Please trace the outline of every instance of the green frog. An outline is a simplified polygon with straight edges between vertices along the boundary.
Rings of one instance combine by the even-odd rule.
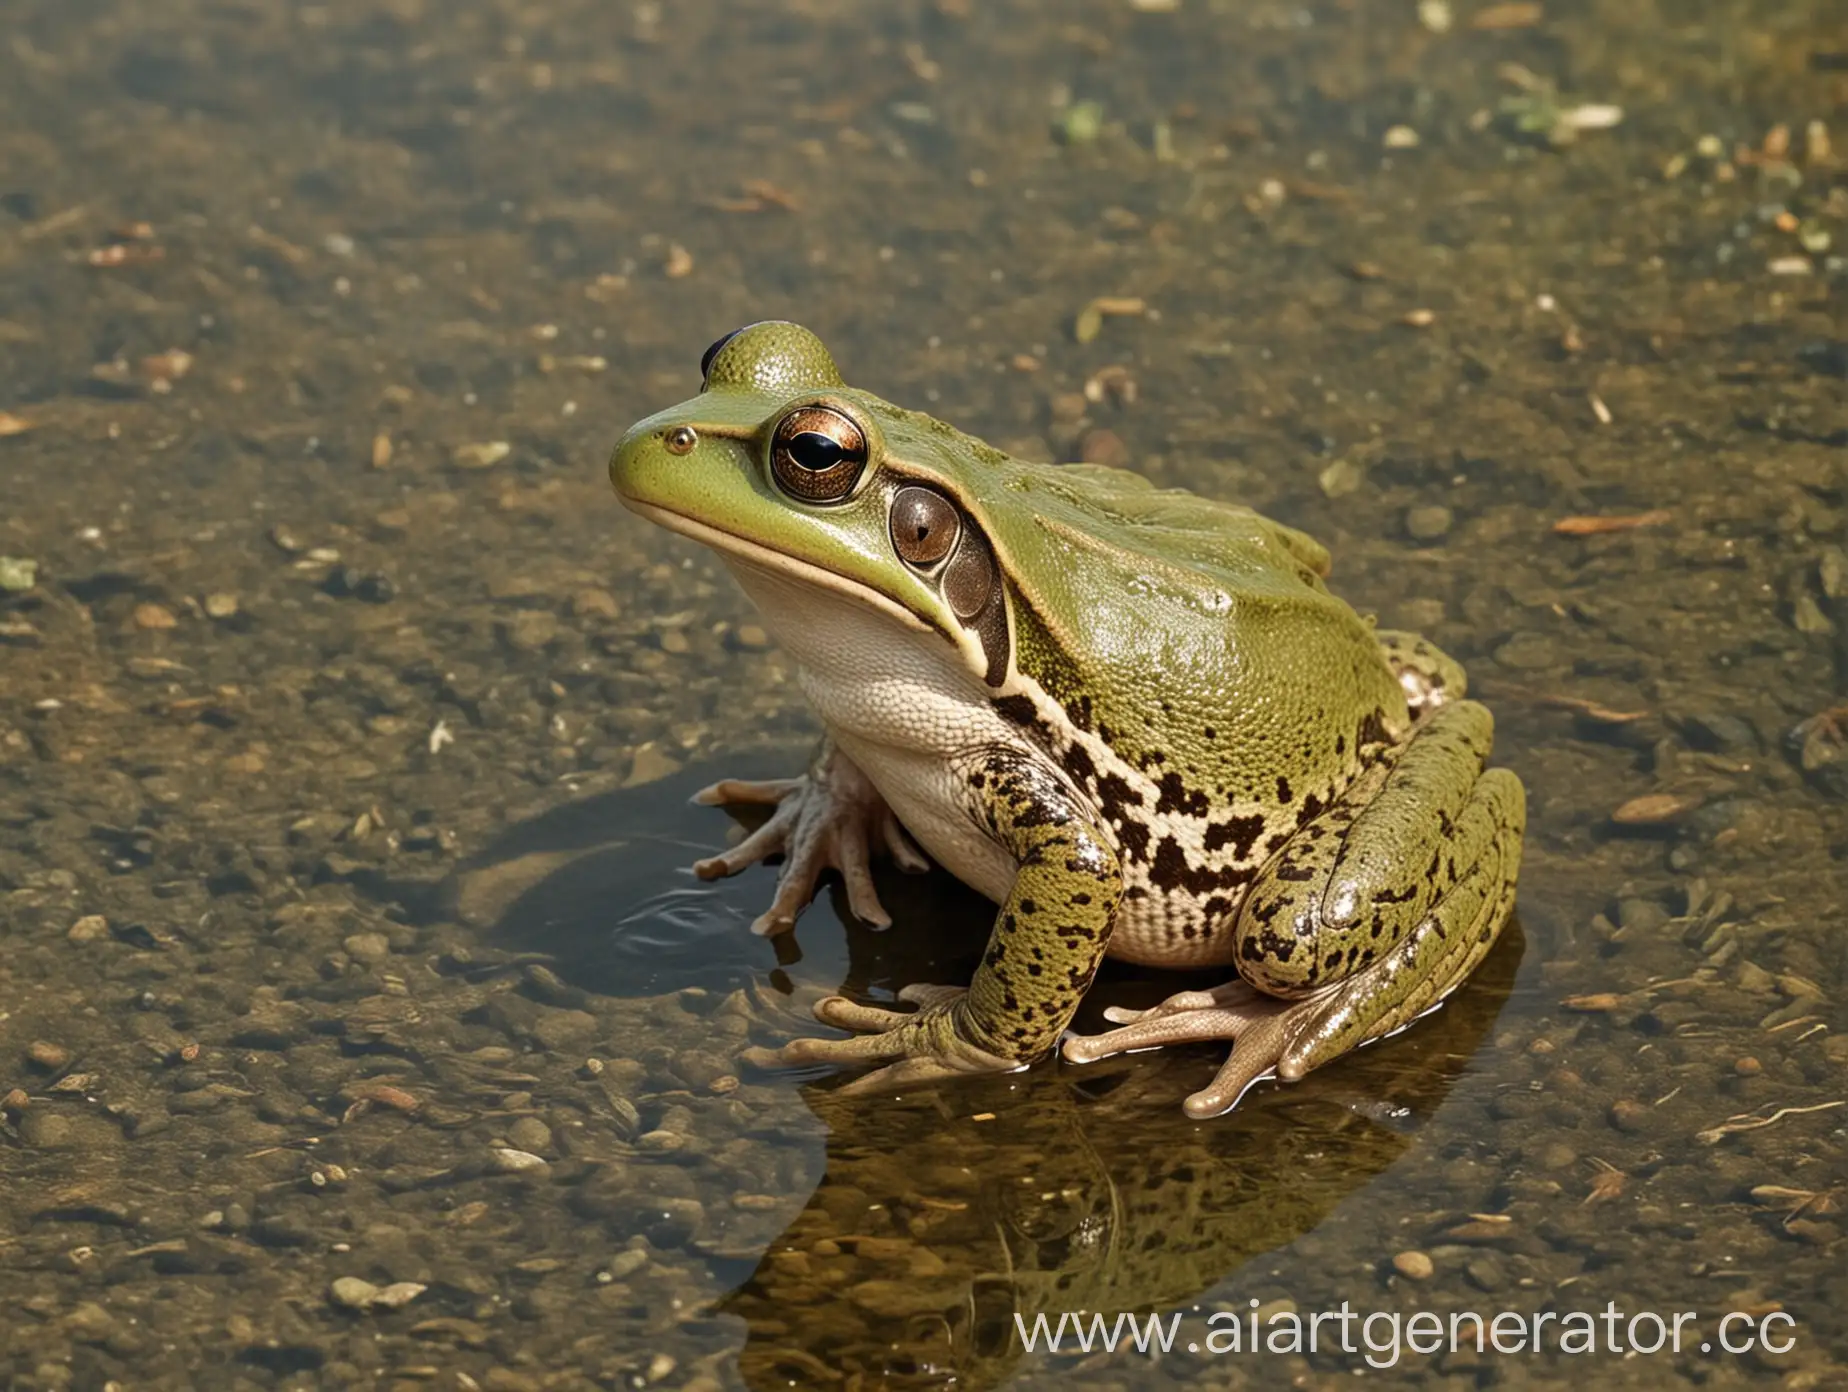
[[[852,1037],[794,1040],[778,1053],[782,1063],[882,1064],[860,1088],[1022,1068],[1060,1049],[1074,1063],[1184,1040],[1232,1040],[1225,1067],[1184,1105],[1198,1118],[1225,1112],[1259,1078],[1290,1080],[1435,1008],[1479,963],[1512,911],[1525,817],[1524,788],[1509,770],[1485,769],[1493,726],[1456,663],[1419,637],[1380,630],[1327,590],[1328,552],[1308,536],[1241,506],[1155,486],[1130,470],[1021,461],[936,419],[847,386],[823,343],[800,325],[765,321],[731,333],[706,351],[701,393],[630,428],[611,457],[611,481],[628,508],[717,551],[788,653],[827,734],[803,776],[767,782],[721,781],[698,796],[710,804],[769,803],[769,820],[737,846],[694,867],[706,879],[785,856],[774,898],[755,931],[786,932],[828,869],[841,874],[851,911],[874,926],[889,923],[868,869],[875,849],[916,870],[932,859],[999,905],[990,942],[969,984],[907,986],[898,1011],[828,996],[814,1014]],[[1104,956],[1157,967],[1229,967],[1224,987],[1180,993],[1146,1012],[1105,1012],[1114,1029],[1089,1037],[1063,1037]]]

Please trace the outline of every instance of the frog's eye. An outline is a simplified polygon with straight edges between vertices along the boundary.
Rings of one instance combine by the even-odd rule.
[[[937,491],[911,484],[899,490],[894,496],[889,516],[889,529],[895,549],[902,560],[914,569],[925,570],[935,565],[951,552],[957,541],[961,526],[960,515],[952,503]]]
[[[792,495],[806,502],[826,503],[839,501],[849,495],[868,461],[866,435],[855,422],[838,410],[820,406],[796,408],[781,420],[772,434],[771,467],[778,483]]]

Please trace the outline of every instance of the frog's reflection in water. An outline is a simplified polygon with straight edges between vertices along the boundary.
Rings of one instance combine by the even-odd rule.
[[[921,1091],[913,1097],[848,1095],[830,1078],[805,1087],[805,1100],[829,1128],[827,1173],[808,1203],[721,1307],[749,1324],[740,1370],[757,1390],[821,1385],[997,1387],[1025,1358],[1016,1325],[1067,1312],[1178,1312],[1255,1256],[1294,1240],[1403,1154],[1479,1047],[1509,994],[1522,951],[1516,926],[1448,1006],[1396,1038],[1343,1060],[1297,1085],[1256,1090],[1234,1113],[1202,1124],[1186,1119],[1178,1101],[1217,1060],[1209,1051],[1179,1050],[1118,1060],[1086,1070],[1039,1068],[1028,1074]]]

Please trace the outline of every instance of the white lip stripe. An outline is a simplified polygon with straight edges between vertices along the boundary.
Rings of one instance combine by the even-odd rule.
[[[795,573],[807,582],[826,588],[877,609],[916,631],[938,633],[937,629],[888,597],[840,575],[659,506],[636,501],[625,496],[621,499],[629,509],[672,531],[685,535],[722,553],[737,555],[747,562],[773,572]]]

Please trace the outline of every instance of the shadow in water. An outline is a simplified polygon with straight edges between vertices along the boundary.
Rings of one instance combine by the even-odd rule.
[[[829,1130],[826,1175],[808,1203],[720,1308],[748,1323],[740,1371],[757,1390],[857,1379],[867,1387],[998,1387],[1024,1357],[1015,1322],[1068,1311],[1162,1311],[1184,1307],[1252,1258],[1296,1239],[1403,1154],[1479,1049],[1510,994],[1523,952],[1519,929],[1513,925],[1476,975],[1446,1007],[1399,1036],[1334,1064],[1297,1085],[1256,1090],[1234,1113],[1203,1123],[1187,1120],[1178,1105],[1221,1056],[1217,1050],[1175,1050],[1120,1059],[1082,1070],[1059,1066],[902,1097],[844,1095],[834,1080],[807,1085],[803,1097]]]
[[[1223,1045],[1155,1051],[1077,1069],[1063,1064],[894,1095],[849,1096],[834,1075],[800,1084],[802,1098],[827,1129],[825,1176],[800,1213],[765,1247],[761,1235],[721,1254],[742,1281],[719,1307],[748,1326],[740,1369],[755,1389],[860,1379],[865,1386],[999,1386],[1023,1356],[1014,1319],[1072,1311],[1168,1311],[1188,1304],[1252,1258],[1296,1239],[1399,1157],[1469,1065],[1509,997],[1524,950],[1517,921],[1457,997],[1401,1035],[1339,1061],[1293,1086],[1261,1085],[1230,1115],[1200,1124],[1182,1114],[1180,1099],[1205,1083],[1223,1056]],[[835,886],[792,933],[766,942],[747,928],[775,885],[767,869],[704,885],[684,867],[722,844],[729,820],[687,798],[719,773],[702,767],[647,786],[590,797],[522,824],[461,868],[443,894],[451,913],[484,929],[500,947],[547,955],[560,978],[584,991],[641,996],[692,988],[794,991],[799,984],[879,1000],[911,981],[963,983],[976,967],[994,907],[940,872],[918,877],[876,873],[894,928],[876,933],[853,920]],[[1105,1004],[1149,1005],[1175,990],[1220,980],[1224,970],[1180,974],[1106,964],[1076,1025],[1098,1029]],[[800,766],[802,751],[783,749],[727,758],[725,776],[773,777]]]

